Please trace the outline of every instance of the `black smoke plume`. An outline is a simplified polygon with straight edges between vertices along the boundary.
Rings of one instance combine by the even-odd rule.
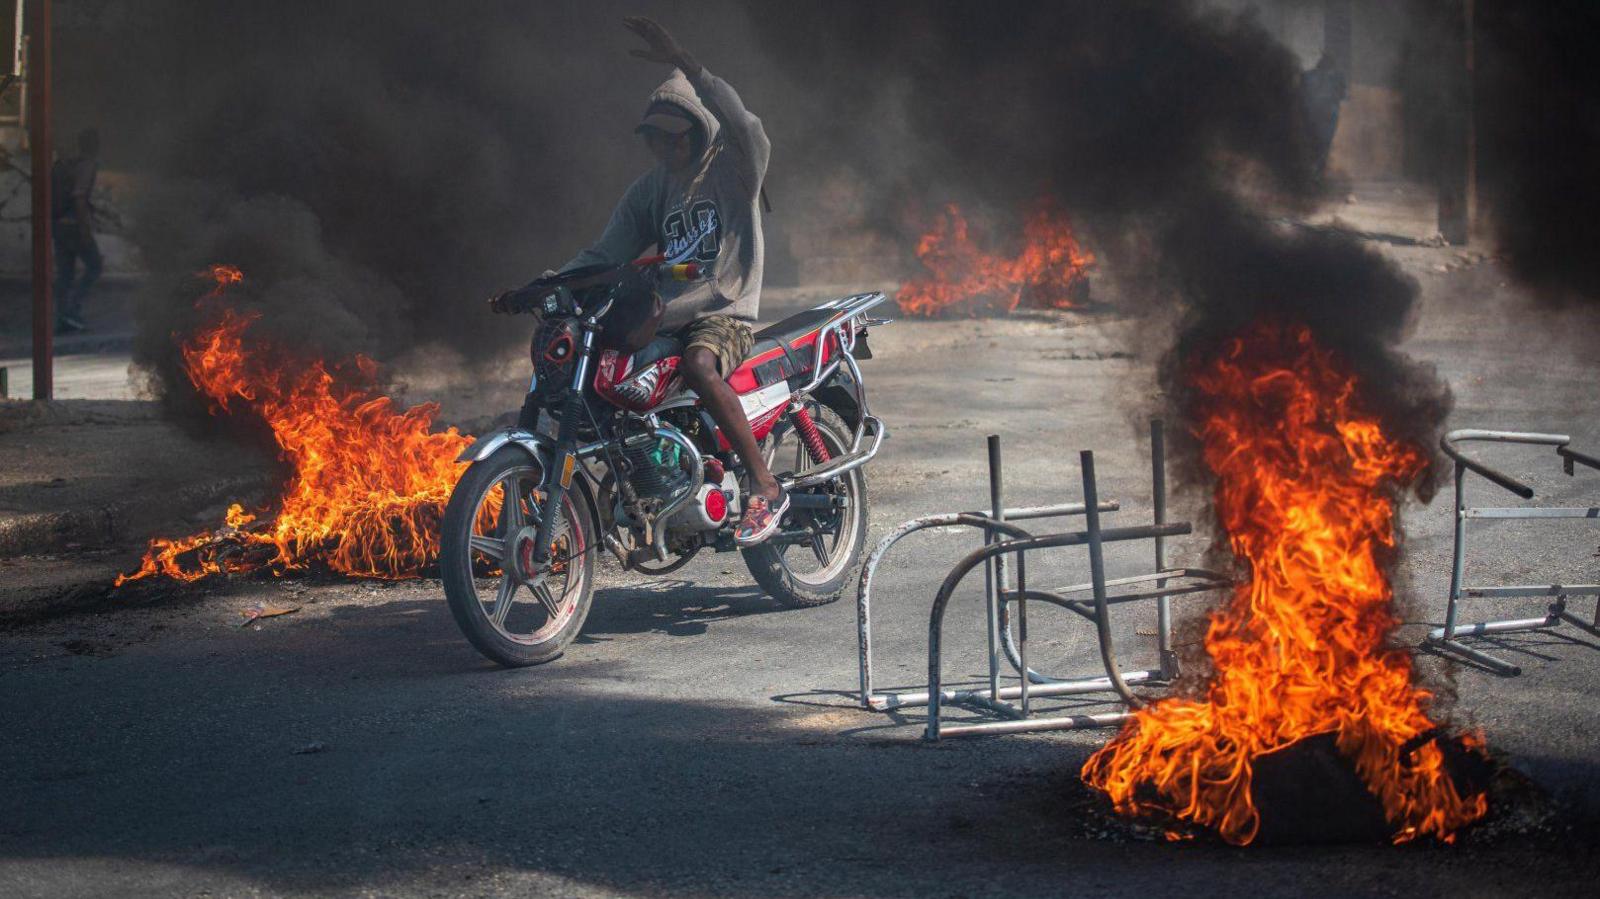
[[[94,124],[105,137],[105,165],[141,176],[128,211],[132,234],[154,276],[139,302],[137,360],[157,373],[157,385],[181,406],[190,396],[174,352],[174,338],[194,328],[192,301],[209,286],[192,275],[215,261],[238,265],[247,281],[229,294],[262,314],[252,333],[333,358],[360,352],[387,361],[420,347],[444,345],[468,366],[527,336],[524,328],[486,314],[482,299],[559,264],[596,235],[622,190],[650,161],[631,130],[664,69],[627,56],[637,41],[623,32],[618,9],[491,0],[456,8],[421,0],[284,0],[68,0],[61,4],[59,114],[63,131]],[[743,21],[730,3],[718,12],[701,4],[646,2],[638,10],[679,25],[686,41],[717,65],[730,28]]]
[[[1313,208],[1322,192],[1301,115],[1298,62],[1250,15],[1189,3],[1062,2],[1005,5],[886,3],[794,7],[762,16],[756,26],[773,58],[809,76],[819,118],[784,151],[868,168],[880,203],[970,201],[1019,210],[1042,194],[1054,197],[1089,234],[1095,250],[1118,271],[1130,302],[1157,319],[1177,319],[1179,333],[1163,379],[1181,407],[1180,361],[1261,318],[1304,323],[1359,367],[1392,430],[1428,447],[1449,406],[1448,392],[1429,369],[1411,363],[1395,350],[1411,322],[1417,285],[1394,265],[1352,237],[1282,225],[1283,215]]]
[[[427,342],[463,350],[465,360],[517,335],[480,311],[479,298],[564,259],[596,233],[625,184],[649,162],[628,132],[661,71],[626,55],[633,43],[616,20],[635,11],[659,17],[704,63],[730,79],[764,121],[775,145],[768,185],[779,209],[768,221],[769,253],[781,257],[786,235],[836,226],[822,193],[842,179],[860,193],[863,222],[910,244],[915,213],[952,200],[1015,215],[1048,195],[1069,212],[1128,289],[1124,301],[1182,322],[1184,348],[1257,315],[1307,321],[1406,400],[1435,414],[1395,417],[1422,431],[1436,424],[1443,392],[1391,354],[1408,318],[1415,287],[1378,255],[1345,238],[1284,230],[1273,217],[1313,206],[1320,196],[1300,117],[1297,60],[1250,16],[1189,2],[919,3],[644,3],[626,8],[488,1],[455,10],[423,2],[251,3],[236,0],[77,1],[79,11],[97,11],[61,104],[105,134],[107,154],[157,175],[137,216],[140,238],[158,278],[143,307],[140,358],[171,374],[171,334],[184,332],[188,273],[216,260],[241,265],[265,330],[330,353],[364,352],[385,360]]]
[[[1552,304],[1600,306],[1600,175],[1600,59],[1593,47],[1600,30],[1600,5],[1572,0],[1523,3],[1503,2],[1478,3],[1473,33],[1476,59],[1475,95],[1480,195],[1499,247],[1504,251],[1514,274]]]

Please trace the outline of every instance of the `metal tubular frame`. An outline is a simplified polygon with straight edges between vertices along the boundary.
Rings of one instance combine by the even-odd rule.
[[[1467,507],[1465,499],[1466,474],[1470,471],[1526,500],[1534,497],[1534,489],[1461,453],[1456,443],[1475,441],[1551,446],[1562,459],[1564,473],[1572,477],[1578,464],[1600,471],[1600,459],[1568,448],[1569,435],[1468,429],[1450,431],[1441,440],[1441,448],[1455,462],[1454,487],[1454,542],[1450,588],[1444,625],[1429,632],[1422,644],[1459,655],[1504,676],[1520,676],[1521,667],[1461,642],[1460,637],[1545,630],[1566,623],[1600,638],[1600,584],[1567,584],[1488,586],[1465,586],[1466,522],[1471,519],[1600,519],[1600,507]],[[1548,596],[1555,597],[1544,617],[1485,621],[1469,624],[1458,624],[1460,599]],[[1592,620],[1585,621],[1567,610],[1567,598],[1573,596],[1595,596],[1597,605]]]
[[[966,512],[929,516],[905,522],[881,540],[864,563],[858,592],[857,615],[861,705],[879,711],[926,705],[929,709],[926,737],[931,740],[953,736],[1112,726],[1125,721],[1126,713],[1034,717],[1034,699],[1112,691],[1132,707],[1143,704],[1128,685],[1169,681],[1179,673],[1171,639],[1170,597],[1227,587],[1227,577],[1199,568],[1168,568],[1165,564],[1165,538],[1190,533],[1190,524],[1166,521],[1164,434],[1160,420],[1152,421],[1152,483],[1154,495],[1154,522],[1139,527],[1101,528],[1100,513],[1119,511],[1118,502],[1099,500],[1092,453],[1082,453],[1084,503],[1005,509],[999,436],[989,436],[990,513]],[[871,591],[877,568],[890,548],[916,531],[953,526],[975,527],[983,531],[984,545],[963,558],[949,573],[934,600],[929,623],[929,677],[926,691],[875,691],[871,639]],[[940,670],[943,616],[954,590],[979,564],[985,568],[985,612],[989,668],[986,689],[944,689]],[[1094,622],[1104,674],[1061,678],[1047,676],[1028,667],[1027,603],[1042,600]],[[1157,604],[1159,665],[1155,668],[1124,673],[1117,663],[1110,632],[1110,607],[1131,602],[1152,600]],[[1025,557],[1027,551],[1081,545],[1089,547],[1091,581],[1049,591],[1028,588]],[[1155,540],[1156,570],[1151,573],[1107,580],[1101,550],[1104,543],[1143,539]],[[1018,526],[1015,522],[1085,515],[1086,530],[1036,536]],[[940,708],[947,703],[980,709],[1010,720],[965,725],[942,725]],[[1017,674],[1016,686],[1001,686],[1001,655]],[[1111,595],[1107,589],[1154,583],[1153,589]],[[1017,588],[1010,589],[1006,557],[1013,556]],[[1091,593],[1090,600],[1071,598],[1071,593]],[[1010,604],[1017,605],[1014,633]]]

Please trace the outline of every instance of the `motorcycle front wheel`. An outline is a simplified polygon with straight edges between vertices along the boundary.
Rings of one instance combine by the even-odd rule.
[[[451,613],[465,636],[485,657],[510,668],[548,662],[560,656],[581,630],[591,605],[594,577],[594,525],[587,505],[575,490],[566,490],[551,541],[549,561],[542,566],[532,564],[534,536],[544,502],[541,470],[522,449],[508,446],[469,467],[452,492],[441,528],[441,576]]]
[[[865,471],[859,467],[808,493],[830,493],[843,502],[828,511],[791,509],[782,520],[777,534],[767,542],[741,552],[755,581],[780,604],[792,608],[818,606],[837,600],[854,574],[864,550],[868,520]],[[769,467],[779,479],[817,467],[790,419],[785,419],[769,434],[764,449]],[[848,452],[853,431],[836,412],[820,404],[809,404],[808,409],[832,458]]]

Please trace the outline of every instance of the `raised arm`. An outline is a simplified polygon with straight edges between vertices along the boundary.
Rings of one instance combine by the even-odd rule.
[[[758,180],[765,171],[770,154],[770,143],[760,119],[747,109],[736,91],[725,81],[710,73],[659,24],[645,17],[626,17],[624,21],[625,26],[644,40],[649,47],[630,51],[636,57],[673,66],[683,71],[702,101],[720,123],[729,142],[746,155]]]

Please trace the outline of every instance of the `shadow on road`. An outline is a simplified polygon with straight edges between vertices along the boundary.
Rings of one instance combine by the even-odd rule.
[[[1038,737],[930,745],[853,737],[879,720],[834,705],[844,694],[690,696],[685,685],[643,677],[602,647],[533,669],[496,670],[460,640],[442,602],[413,594],[375,603],[345,602],[251,628],[186,625],[156,641],[6,672],[0,689],[0,893],[117,894],[374,891],[385,894],[643,893],[673,895],[1025,895],[1143,893],[1182,886],[1187,895],[1525,893],[1536,870],[1540,895],[1582,894],[1592,885],[1597,863],[1561,833],[1456,848],[1372,846],[1239,850],[1213,845],[1126,841],[1075,777],[1093,744]],[[773,610],[746,588],[693,588],[663,583],[659,590],[608,589],[590,621],[598,639],[655,630],[702,643],[708,670],[720,661],[718,639],[692,630],[710,620]]]

